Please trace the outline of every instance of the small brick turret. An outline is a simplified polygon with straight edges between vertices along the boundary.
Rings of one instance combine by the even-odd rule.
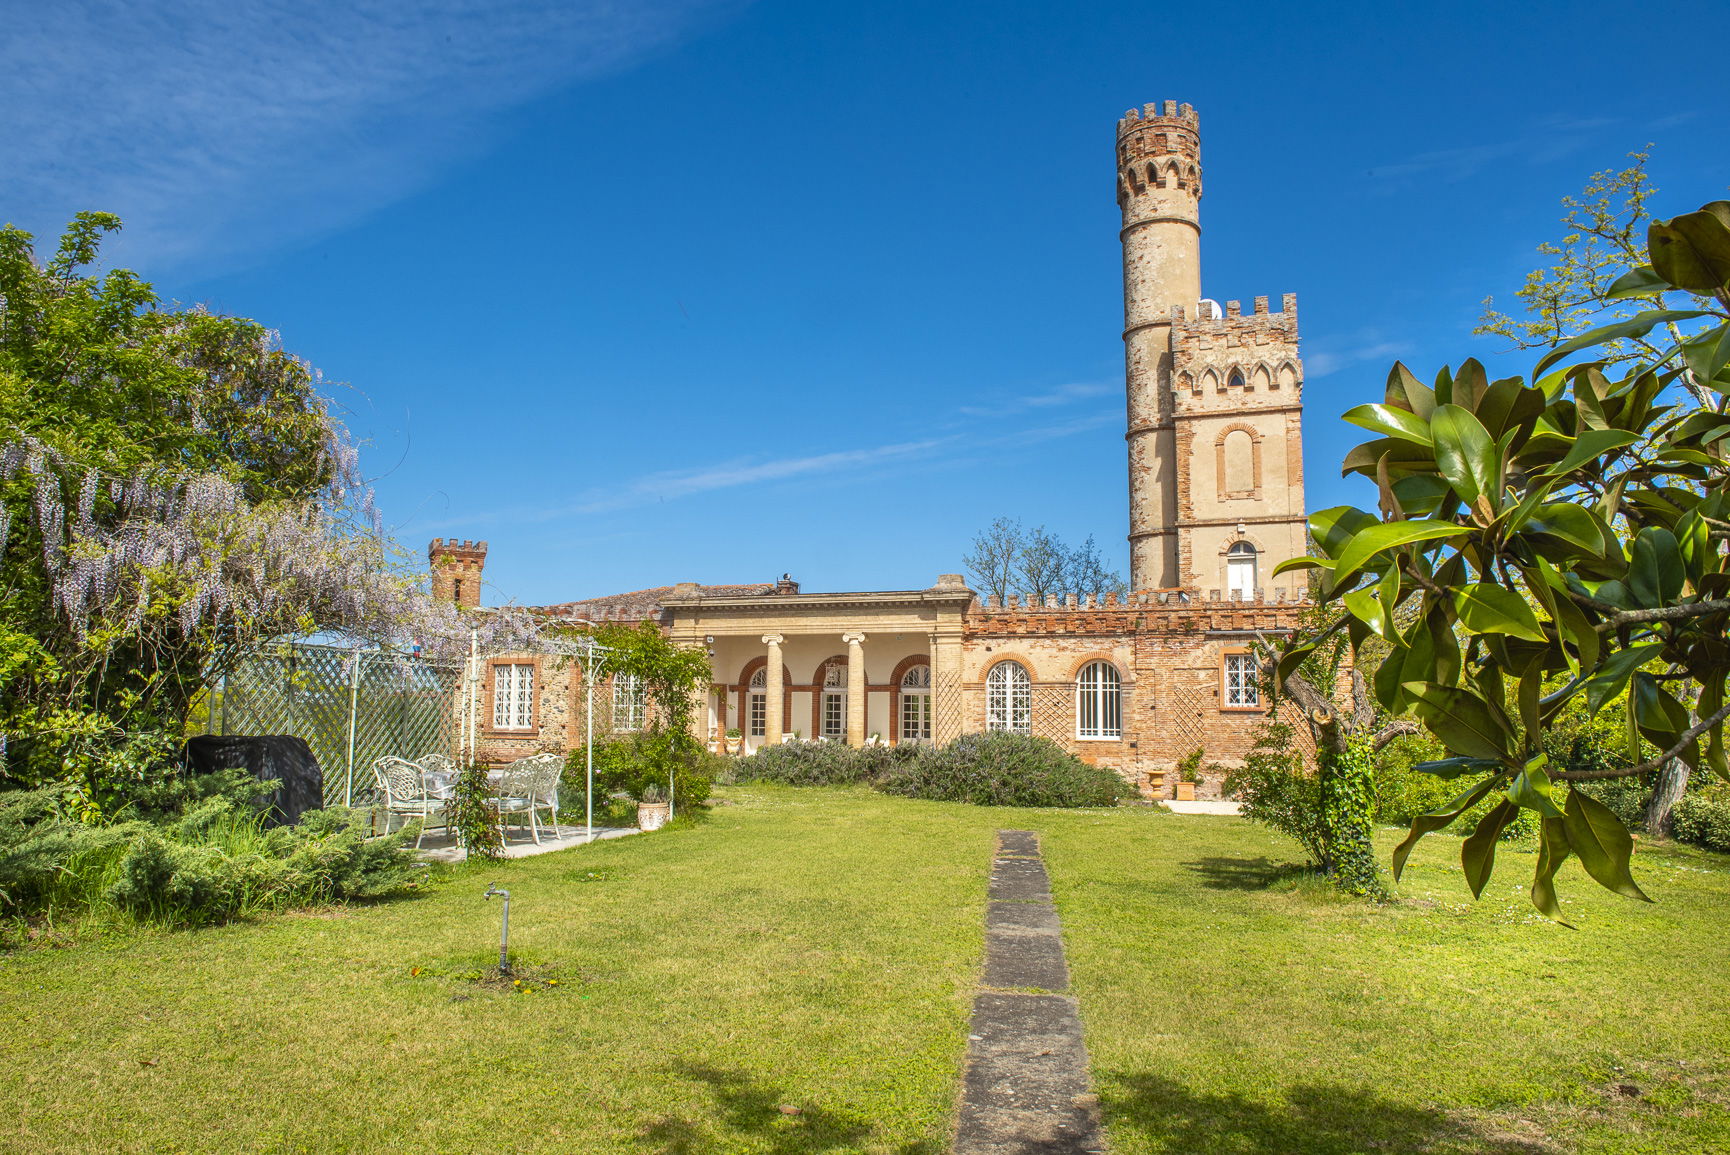
[[[486,541],[476,541],[434,538],[427,549],[432,578],[432,593],[435,598],[451,601],[460,607],[475,608],[479,606],[482,577],[488,546]]]

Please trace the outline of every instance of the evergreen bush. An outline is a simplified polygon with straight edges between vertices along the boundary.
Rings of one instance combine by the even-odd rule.
[[[1697,793],[1685,795],[1676,802],[1673,812],[1673,833],[1678,840],[1723,853],[1730,853],[1730,793],[1722,789],[1710,789]]]
[[[876,784],[886,793],[928,800],[1004,806],[1051,807],[1115,806],[1134,791],[1116,772],[1086,764],[1046,738],[1002,732],[966,734],[940,748],[918,747],[914,756],[897,761]]]

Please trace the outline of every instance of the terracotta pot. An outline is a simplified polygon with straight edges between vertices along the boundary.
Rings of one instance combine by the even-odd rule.
[[[654,803],[638,802],[638,822],[640,830],[651,831],[661,828],[668,821],[670,806],[665,802]]]
[[[1192,782],[1177,782],[1176,787],[1176,801],[1195,801],[1196,784]]]

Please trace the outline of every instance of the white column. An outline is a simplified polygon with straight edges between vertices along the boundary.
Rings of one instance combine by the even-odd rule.
[[[846,741],[850,746],[861,747],[865,741],[867,684],[862,646],[866,636],[858,631],[842,634],[842,639],[848,646],[847,687],[848,692]]]
[[[784,708],[784,670],[781,646],[784,639],[780,634],[763,635],[762,641],[767,645],[766,687],[766,721],[764,743],[770,745],[781,743],[785,725]]]

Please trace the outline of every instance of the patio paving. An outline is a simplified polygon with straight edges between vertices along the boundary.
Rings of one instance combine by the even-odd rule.
[[[511,859],[527,857],[575,848],[588,844],[587,827],[580,825],[559,825],[556,838],[550,828],[542,827],[540,844],[536,844],[528,834],[512,827],[504,845],[502,857]],[[420,853],[426,860],[451,863],[463,862],[463,852],[453,836],[440,831],[435,834],[429,834],[422,840]],[[640,829],[633,827],[622,828],[595,826],[594,840],[618,838],[640,833]]]

